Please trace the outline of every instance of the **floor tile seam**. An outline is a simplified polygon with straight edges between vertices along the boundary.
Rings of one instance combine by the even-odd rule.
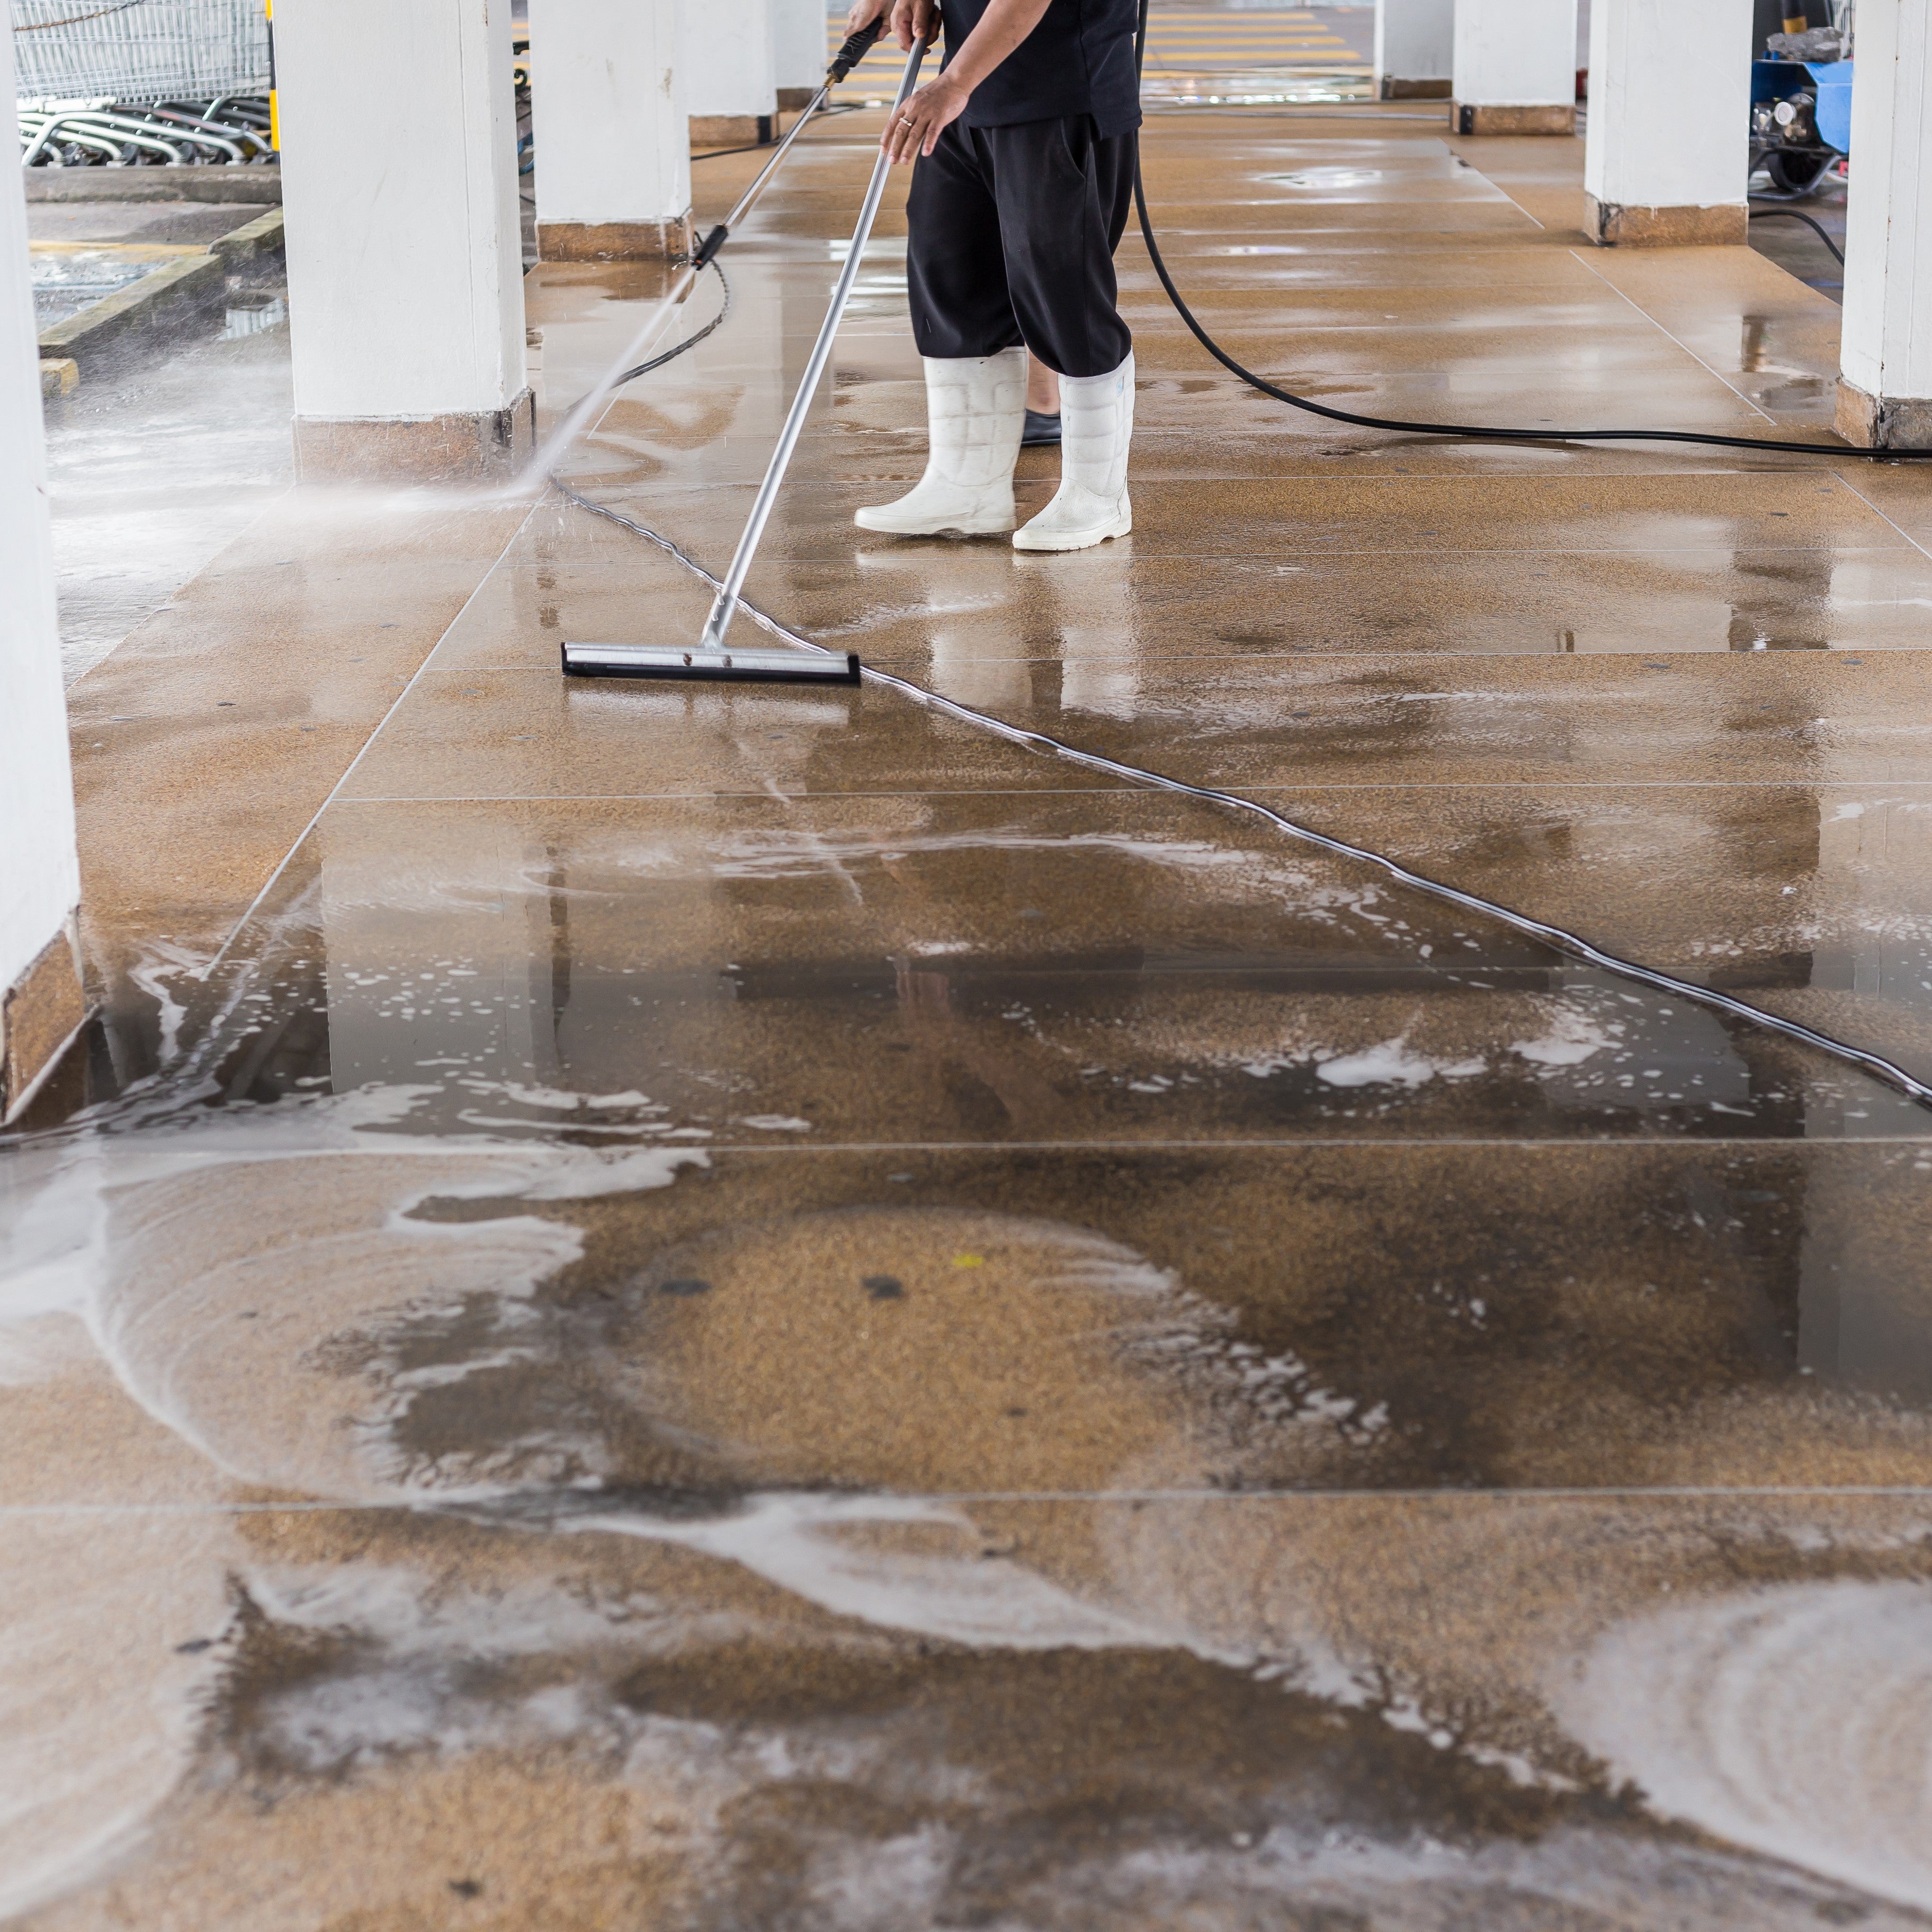
[[[1277,1138],[1066,1139],[1058,1141],[861,1141],[793,1143],[668,1141],[626,1142],[622,1152],[643,1148],[663,1153],[790,1159],[926,1154],[989,1156],[1018,1154],[1108,1154],[1220,1152],[1265,1154],[1372,1150],[1383,1153],[1429,1153],[1448,1149],[1575,1154],[1598,1152],[1790,1150],[1796,1146],[1924,1150],[1932,1144],[1932,1124],[1923,1133],[1879,1135],[1823,1140],[1787,1134],[1758,1136],[1602,1135],[1586,1138],[1444,1136],[1360,1136],[1325,1135]],[[527,1162],[532,1152],[578,1146],[539,1138],[476,1144],[453,1136],[429,1146],[400,1150],[436,1160],[500,1156],[507,1162]],[[394,1157],[388,1148],[307,1150],[298,1159],[331,1152],[347,1158]],[[580,1122],[571,1131],[598,1132],[594,1122]]]
[[[1215,564],[1252,563],[1280,566],[1285,559],[1321,562],[1448,559],[1463,562],[1503,559],[1598,560],[1639,562],[1719,554],[1737,558],[1826,557],[1834,560],[1889,558],[1927,552],[1902,535],[1899,543],[1720,545],[1508,548],[1484,546],[1353,548],[1304,548],[1288,544],[1271,551],[1162,550],[1143,547],[1073,566],[1079,569],[1097,569],[1110,565],[1183,564],[1197,572]],[[759,564],[834,567],[849,566],[852,553],[796,550],[776,544],[760,550]],[[674,502],[683,500],[668,492],[661,500],[620,496],[614,502],[643,509],[656,501]],[[1021,479],[1046,492],[1052,478]],[[978,554],[990,561],[999,559],[1001,553],[989,549]],[[868,551],[867,556],[890,557],[891,552]],[[741,487],[749,494],[756,486],[748,484]]]
[[[1626,1155],[1634,1150],[1677,1155],[1756,1150],[1786,1154],[1794,1148],[1893,1149],[1923,1153],[1932,1142],[1932,1126],[1921,1135],[1886,1134],[1821,1140],[1796,1136],[1674,1136],[1604,1135],[1586,1138],[1314,1135],[1292,1138],[1150,1138],[998,1142],[886,1140],[814,1142],[627,1142],[618,1152],[647,1150],[701,1158],[818,1160],[926,1154],[986,1158],[1016,1154],[1130,1156],[1204,1152],[1273,1155],[1372,1152],[1384,1154],[1434,1154],[1442,1150],[1508,1150],[1522,1156]],[[207,1156],[205,1164],[218,1168],[243,1162],[314,1161],[316,1160],[500,1162],[514,1173],[524,1170],[534,1153],[583,1153],[582,1145],[535,1136],[517,1140],[454,1137],[397,1138],[386,1144],[316,1147],[294,1152]],[[568,1132],[597,1132],[596,1122],[578,1122]],[[522,1198],[524,1189],[512,1189],[505,1198]]]
[[[1664,325],[1662,321],[1615,284],[1598,268],[1574,249],[1570,251],[1584,268],[1604,283],[1684,354],[1745,404],[1757,416],[1777,428],[1784,428],[1778,418],[1759,405],[1714,367]]]
[[[1058,1505],[1084,1503],[1136,1508],[1150,1503],[1438,1503],[1495,1505],[1565,1502],[1759,1500],[1819,1501],[1891,1500],[1932,1502],[1932,1485],[1898,1484],[1793,1485],[1741,1484],[1468,1487],[1179,1488],[1139,1490],[866,1490],[856,1493],[866,1499],[902,1504]],[[423,1516],[486,1510],[494,1504],[528,1501],[527,1492],[500,1496],[332,1500],[303,1498],[278,1502],[98,1502],[0,1504],[0,1520],[82,1517],[238,1517],[284,1515],[395,1514]],[[595,1492],[571,1492],[572,1508],[557,1519],[574,1529],[593,1528],[612,1517],[649,1516],[616,1502],[602,1511],[594,1508]],[[749,1500],[824,1492],[776,1486],[750,1491]]]
[[[1447,473],[1397,476],[1384,475],[1338,477],[1320,472],[1279,477],[1272,471],[1262,478],[1228,477],[1220,479],[1246,492],[1256,482],[1289,482],[1322,485],[1331,490],[1340,480],[1350,488],[1366,484],[1394,488],[1420,484],[1446,484],[1466,490],[1492,482],[1503,490],[1514,492],[1526,478],[1546,484],[1549,479],[1526,472],[1459,477]],[[1660,544],[1645,547],[1642,554],[1708,551],[1784,552],[1822,549],[1883,554],[1903,547],[1932,554],[1882,512],[1868,504],[1880,521],[1898,533],[1898,544],[1756,544],[1738,546],[1712,542],[1692,544]],[[1690,471],[1670,469],[1640,472],[1605,472],[1575,479],[1577,487],[1602,487],[1630,481],[1676,481],[1688,476],[1708,476],[1751,481],[1789,476],[1814,476],[1818,473],[1807,464],[1781,463],[1774,466],[1750,470],[1712,469]],[[685,501],[728,491],[739,495],[757,491],[760,478],[749,477],[712,480],[669,479],[659,484],[620,485],[606,501]],[[1510,549],[1467,547],[1456,550],[1442,545],[1402,551],[1379,546],[1373,550],[1337,551],[1331,554],[1374,556],[1450,554],[1582,556],[1634,554],[1600,547],[1539,545]],[[802,473],[789,480],[792,490],[836,491],[865,490],[872,486],[844,476],[817,477]],[[1144,476],[1136,487],[1144,495],[1186,488],[1200,480]],[[1227,551],[1178,553],[1190,562],[1272,556],[1275,552]],[[1593,514],[1655,514],[1661,506],[1634,505]],[[868,553],[874,555],[931,555],[930,551],[904,552],[882,546]],[[1016,481],[1043,485],[1052,482],[1051,476],[1020,476]],[[998,555],[997,546],[967,550],[967,555]],[[1113,554],[1140,558],[1144,553],[1137,549]],[[1202,432],[1176,431],[1179,434],[1205,437]],[[802,560],[848,561],[844,558]],[[760,555],[778,554],[760,550]]]
[[[482,573],[472,590],[364,740],[362,745],[236,922],[203,971],[210,973],[219,964],[272,892],[376,742],[422,680],[442,647],[494,578],[534,516],[539,500],[533,498],[497,553]]]
[[[1152,666],[1204,664],[1264,665],[1308,664],[1319,665],[1447,664],[1556,661],[1572,664],[1580,659],[1609,662],[1663,656],[1692,663],[1701,659],[1801,656],[1828,662],[1854,650],[1906,658],[1932,655],[1932,645],[1868,644],[1828,646],[1818,651],[1743,653],[1724,647],[1639,649],[1574,652],[1546,647],[1534,650],[1486,650],[1432,646],[1402,651],[1372,646],[1354,650],[1325,648],[1274,652],[1155,651],[1103,656],[1048,652],[1024,656],[956,656],[952,664],[989,666],[1046,664],[1083,668],[1118,665],[1138,670]],[[866,662],[885,666],[918,664],[922,661],[916,653],[879,652],[866,653]],[[532,668],[526,664],[478,664],[477,672]]]
[[[416,808],[427,805],[536,805],[710,802],[743,798],[789,805],[854,800],[1093,797],[1152,799],[1172,795],[1123,782],[1113,787],[1052,786],[772,793],[763,788],[685,792],[638,793],[350,795],[334,801],[333,809],[365,806]],[[1244,788],[1257,794],[1298,797],[1327,793],[1476,791],[1510,794],[1545,791],[1620,792],[1637,790],[1888,790],[1932,785],[1932,780],[1880,778],[1714,780],[1511,780],[1407,782],[1396,781],[1250,784]]]
[[[1840,472],[1834,470],[1834,476],[1850,493],[1894,530],[1913,548],[1932,560],[1932,548],[1914,537]]]
[[[1445,129],[1445,145],[1450,147],[1450,152],[1482,181],[1486,182],[1526,219],[1531,221],[1539,233],[1547,235],[1551,232],[1547,225],[1533,214],[1494,175],[1480,167],[1454,144],[1460,137],[1453,127]],[[1444,207],[1457,205],[1451,200],[1436,205]],[[1426,202],[1418,201],[1415,206],[1429,206]]]

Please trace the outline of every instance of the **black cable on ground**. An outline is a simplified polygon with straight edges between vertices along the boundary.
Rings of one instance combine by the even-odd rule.
[[[1219,345],[1195,316],[1176,286],[1160,252],[1150,221],[1137,153],[1134,172],[1134,198],[1142,236],[1153,267],[1172,304],[1192,334],[1211,356],[1252,388],[1276,400],[1327,419],[1365,428],[1461,439],[1562,442],[1609,440],[1651,441],[1738,448],[1761,452],[1822,456],[1839,460],[1900,460],[1932,459],[1932,448],[1860,448],[1849,444],[1830,445],[1696,432],[1644,429],[1558,429],[1506,428],[1385,418],[1341,410],[1291,393],[1246,368]],[[1141,0],[1136,45],[1137,71],[1146,44],[1149,0]]]
[[[1810,227],[1841,266],[1846,258],[1822,225],[1812,216],[1795,209],[1773,208],[1750,210],[1748,218],[1751,220],[1773,218],[1795,220]]]
[[[1110,776],[1259,818],[1280,832],[1337,856],[1378,869],[1397,884],[1500,923],[1553,950],[1617,976],[1712,1010],[1819,1051],[1900,1092],[1920,1106],[1932,1109],[1932,1087],[1884,1058],[1731,995],[1606,952],[1576,934],[1414,872],[1382,854],[1320,832],[1255,800],[1085,751],[1045,733],[1018,726],[896,675],[865,664],[861,678],[1030,750],[1071,761]],[[550,480],[568,500],[652,543],[716,591],[722,584],[676,542],[610,507],[584,496],[553,475]],[[839,655],[787,628],[742,599],[737,609],[783,644],[822,656]]]
[[[704,265],[716,275],[722,292],[722,302],[718,314],[706,325],[668,350],[615,377],[610,386],[614,388],[660,368],[697,346],[716,330],[729,316],[732,305],[732,290],[719,261],[714,256]]]

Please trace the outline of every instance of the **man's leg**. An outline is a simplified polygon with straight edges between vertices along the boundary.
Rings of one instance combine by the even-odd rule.
[[[1059,379],[1056,373],[1029,351],[1025,403],[1026,418],[1022,446],[1058,445],[1060,440]]]
[[[998,210],[972,132],[956,124],[943,130],[933,154],[915,163],[908,202],[908,277],[914,336],[924,362],[928,406],[928,460],[920,484],[896,502],[856,512],[860,526],[898,535],[1005,533],[1016,522],[1012,482],[1024,417],[1026,357],[1006,288]]]
[[[1118,314],[1113,256],[1130,202],[1135,135],[1101,137],[1085,116],[988,130],[1010,301],[1029,348],[1061,375],[1062,484],[1054,499],[1013,538],[1017,548],[1054,550],[1083,548],[1129,532],[1132,521],[1126,474],[1132,424],[1134,380],[1131,334]]]

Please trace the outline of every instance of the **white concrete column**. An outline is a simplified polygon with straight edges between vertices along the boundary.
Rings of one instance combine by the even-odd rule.
[[[1576,34],[1576,0],[1456,0],[1453,70],[1456,130],[1464,135],[1570,134],[1574,132]]]
[[[533,440],[533,415],[526,380],[509,7],[498,0],[388,0],[346,15],[329,0],[281,0],[274,16],[298,472],[303,475],[453,476],[502,474],[526,454]]]
[[[1844,297],[1837,426],[1840,434],[1861,447],[1932,447],[1932,8],[1925,0],[1859,0],[1852,117],[1852,166],[1845,243]]]
[[[778,107],[774,9],[782,0],[684,0],[684,50],[688,77],[687,98],[693,146],[751,143],[773,139]]]
[[[1377,0],[1373,61],[1381,98],[1447,98],[1452,85],[1456,0]]]
[[[74,807],[57,621],[36,328],[29,274],[24,196],[19,168],[9,165],[0,186],[0,1119],[13,1112],[81,1023],[85,1012],[72,939],[72,917],[80,896]],[[0,36],[0,99],[13,98],[14,74],[11,34]]]
[[[772,10],[777,104],[782,110],[802,109],[824,80],[830,51],[829,10],[824,0],[770,0]]]
[[[688,250],[691,193],[688,116],[681,53],[682,0],[532,0],[532,127],[535,138],[538,253],[544,260],[603,260],[682,255]]]
[[[1586,233],[1604,245],[1741,244],[1746,239],[1753,0],[1595,0],[1589,29],[1589,102],[1586,151]]]

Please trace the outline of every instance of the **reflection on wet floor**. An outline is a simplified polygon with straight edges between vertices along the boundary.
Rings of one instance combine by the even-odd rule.
[[[1913,1104],[1736,1021],[1638,988],[1330,860],[1240,842],[1206,809],[1120,794],[1109,801],[1017,810],[1009,800],[788,808],[749,801],[611,814],[440,808],[427,815],[342,808],[284,878],[244,962],[204,985],[176,1022],[171,1090],[193,1106],[376,1090],[398,1094],[399,1131],[491,1135],[570,1127],[588,1143],[810,1134],[820,1140],[1235,1140],[1321,1135],[1882,1137],[1925,1130]],[[1932,962],[1914,950],[1862,989],[1855,958],[1780,955],[1703,968],[1727,992],[1858,991],[1923,1010]],[[99,1019],[90,1088],[107,1125],[127,1093],[137,1121],[153,1118],[152,1005],[134,997]]]
[[[91,668],[213,559],[291,479],[286,302],[278,287],[234,282],[222,318],[182,322],[179,338],[88,358],[79,390],[50,407],[46,425],[64,670],[69,683]],[[32,202],[29,210],[38,322],[44,328],[154,271],[203,253],[208,244],[269,211],[266,204],[86,201]]]
[[[0,1684],[0,1909],[34,1932],[582,1928],[1462,1932],[1916,1926],[1930,1910],[1932,1118],[1844,1066],[1750,1024],[1620,981],[1246,820],[1042,757],[892,695],[566,686],[557,642],[694,628],[704,588],[638,538],[580,510],[295,494],[74,691],[99,1013],[0,1160],[0,1592],[14,1669]],[[1202,370],[1122,256],[1146,377],[1133,538],[1042,570],[998,546],[862,543],[849,509],[922,461],[896,236],[884,236],[752,593],[788,622],[1013,722],[1272,806],[1693,980],[1932,1070],[1922,482],[1634,450],[1473,451],[1264,422]],[[1152,124],[1148,180],[1211,320],[1348,388],[1547,396],[1637,379],[1700,422],[1817,409],[1824,304],[1745,250],[1699,251],[1691,268],[1579,259],[1573,145],[1178,117]],[[733,324],[605,417],[572,480],[714,562],[727,549],[826,294],[866,145],[835,129],[739,244]],[[548,403],[568,404],[628,336],[658,274],[586,266],[532,272]],[[1237,164],[1268,200],[1216,193]]]

